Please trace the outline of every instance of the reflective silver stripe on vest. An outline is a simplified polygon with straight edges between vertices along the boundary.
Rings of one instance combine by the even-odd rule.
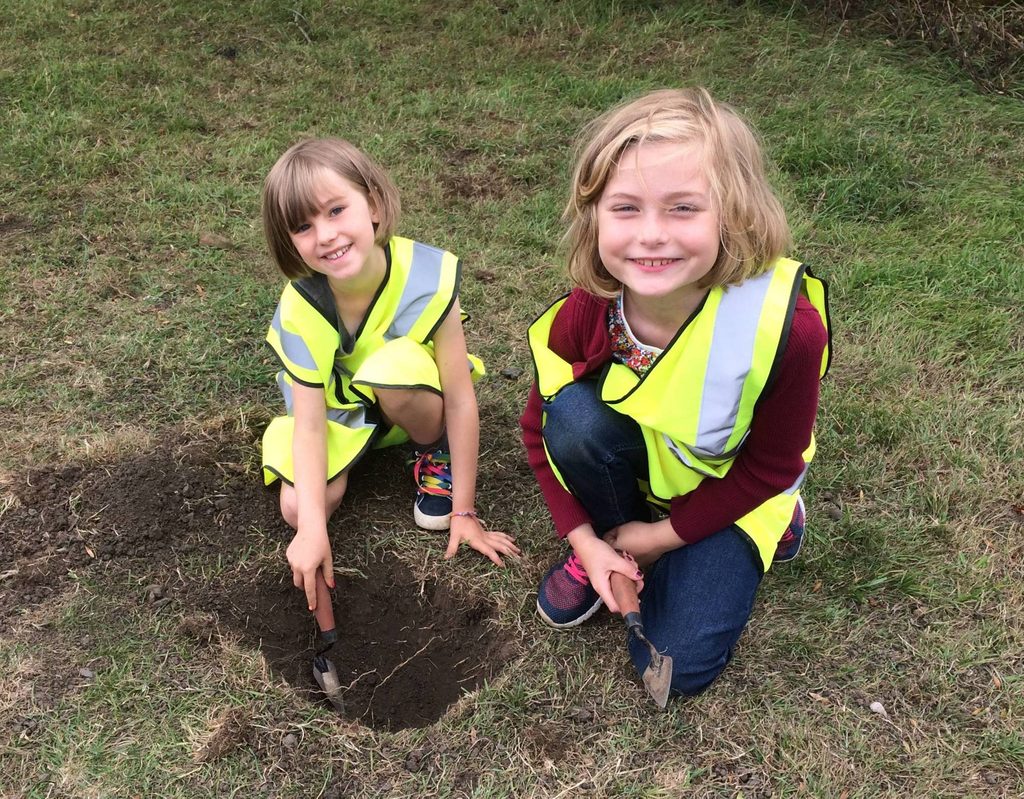
[[[697,472],[712,477],[718,477],[717,473],[711,471],[700,462],[692,460],[680,446],[666,434],[661,434],[664,443],[680,462]],[[780,494],[793,495],[800,489],[809,469],[809,463],[805,463],[801,472],[793,484]]]
[[[809,469],[809,463],[805,463],[805,466],[796,480],[790,487],[781,493],[789,495],[795,494],[801,486]]]
[[[293,401],[292,391],[290,385],[286,379],[286,371],[282,369],[276,374],[276,381],[285,401],[287,415],[292,417],[293,413],[292,407]]]
[[[366,408],[360,406],[354,409],[346,409],[326,408],[326,418],[330,421],[337,423],[349,428],[374,427],[373,423],[367,422],[365,416]],[[293,416],[293,399],[292,386],[287,382],[285,370],[280,370],[277,375],[277,384],[284,398],[287,416]]]
[[[409,266],[407,280],[393,320],[384,336],[386,341],[407,335],[439,288],[444,251],[418,242],[414,242],[411,262]]]
[[[317,367],[310,350],[301,336],[283,329],[281,321],[281,307],[279,302],[271,323],[271,328],[278,334],[282,349],[287,359],[299,367],[312,371],[316,371]]]
[[[682,447],[665,433],[661,434],[664,443],[667,447],[681,463],[695,471],[706,476],[717,477],[718,475],[703,465],[700,461],[696,461],[690,458]]]
[[[755,344],[762,310],[775,270],[747,280],[739,286],[731,286],[724,290],[716,316],[703,388],[697,434],[693,449],[696,456],[717,458],[732,455],[724,451],[736,424],[744,384],[753,362]]]
[[[327,408],[327,417],[328,421],[335,422],[349,429],[368,427],[374,427],[375,425],[366,421],[365,416],[366,409],[360,405],[358,408],[350,410]]]

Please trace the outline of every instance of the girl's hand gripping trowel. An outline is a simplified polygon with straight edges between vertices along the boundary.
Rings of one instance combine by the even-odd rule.
[[[650,654],[650,661],[642,676],[643,684],[660,709],[666,709],[671,685],[672,673],[672,658],[661,654],[645,636],[639,609],[639,603],[635,582],[621,573],[612,572],[610,581],[613,594],[623,617],[627,630],[648,647]]]
[[[337,639],[331,593],[321,572],[318,570],[316,575],[317,605],[314,613],[320,632],[321,644],[313,660],[313,676],[319,686],[338,713],[345,713],[345,707],[337,671],[333,663],[324,654],[332,648]]]

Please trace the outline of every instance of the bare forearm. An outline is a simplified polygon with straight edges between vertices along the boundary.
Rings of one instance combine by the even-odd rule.
[[[473,510],[475,506],[475,493],[479,440],[479,420],[477,404],[472,389],[464,396],[445,399],[445,414],[448,433],[453,483],[453,512],[464,512]]]
[[[301,529],[310,529],[317,527],[326,528],[326,423],[319,424],[314,420],[303,423],[296,419],[293,442],[294,486],[296,491],[298,522]]]
[[[621,525],[610,533],[609,540],[614,547],[633,556],[637,562],[644,566],[651,564],[664,554],[685,544],[673,527],[670,519],[666,518],[655,523],[631,522]]]

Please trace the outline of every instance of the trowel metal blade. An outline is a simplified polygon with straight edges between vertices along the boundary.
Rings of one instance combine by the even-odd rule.
[[[663,654],[657,658],[652,658],[642,676],[642,681],[652,698],[661,710],[665,710],[667,706],[671,684],[672,672],[672,658]]]
[[[345,714],[345,706],[339,679],[335,666],[330,660],[320,654],[313,660],[313,676],[320,688],[337,712]]]

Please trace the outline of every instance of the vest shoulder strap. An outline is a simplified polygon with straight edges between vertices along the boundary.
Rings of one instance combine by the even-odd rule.
[[[455,255],[442,249],[401,237],[393,237],[390,244],[395,273],[402,275],[403,282],[392,321],[387,331],[386,338],[409,337],[421,343],[430,341],[454,304],[459,292],[461,280],[461,263]]]
[[[285,286],[267,334],[267,340],[278,355],[285,369],[292,378],[304,384],[314,386],[324,386],[329,383],[334,361],[334,354],[340,344],[340,333],[324,314],[323,295],[319,297],[319,308],[306,292],[300,291],[297,286],[298,281],[293,281]]]
[[[292,285],[296,292],[333,327],[338,328],[338,318],[335,301],[326,276],[319,273],[313,274],[293,281]]]
[[[569,294],[558,299],[535,320],[528,329],[527,336],[529,347],[534,364],[535,374],[539,393],[546,399],[550,399],[562,388],[573,381],[572,365],[552,350],[549,345],[550,333],[554,320],[566,302]]]

